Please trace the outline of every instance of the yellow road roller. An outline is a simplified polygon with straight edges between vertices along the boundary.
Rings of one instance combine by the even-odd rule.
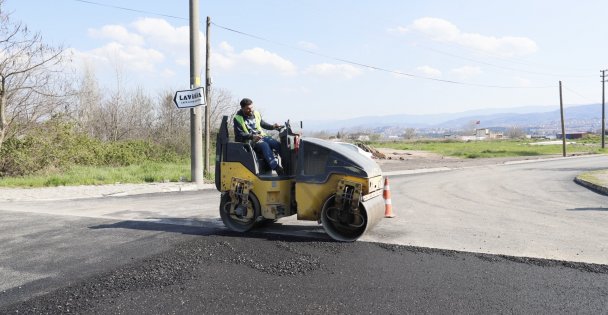
[[[219,209],[221,218],[226,227],[236,232],[247,232],[262,222],[272,221],[296,214],[298,220],[318,221],[330,237],[339,241],[355,241],[374,226],[384,216],[383,181],[381,169],[374,160],[342,145],[316,138],[303,137],[293,132],[289,121],[280,129],[279,136],[281,147],[279,156],[284,172],[280,175],[271,170],[260,154],[256,153],[250,143],[234,142],[230,140],[228,129],[228,116],[224,116],[217,135],[215,173],[215,186],[222,193]]]

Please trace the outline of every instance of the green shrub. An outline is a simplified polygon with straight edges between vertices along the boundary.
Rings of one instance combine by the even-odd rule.
[[[182,161],[188,157],[179,154],[168,147],[159,145],[149,140],[131,140],[112,142],[105,142],[77,132],[74,125],[57,119],[52,119],[40,124],[23,136],[7,138],[0,149],[0,176],[21,176],[37,174],[54,173],[65,170],[72,166],[78,165],[85,166],[126,166],[143,163],[148,161],[173,163]],[[49,184],[54,185],[51,177]]]

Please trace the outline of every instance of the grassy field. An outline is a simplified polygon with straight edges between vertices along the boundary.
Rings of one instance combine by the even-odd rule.
[[[404,150],[409,150],[430,151],[441,155],[465,158],[484,158],[499,157],[532,156],[562,154],[562,144],[557,144],[543,145],[538,142],[517,140],[481,141],[471,141],[467,142],[459,141],[421,141],[399,142],[380,142],[370,144],[375,147],[381,147]],[[587,139],[568,144],[567,143],[566,150],[567,155],[587,153],[608,153],[607,149],[601,149],[599,142],[594,142]]]
[[[0,177],[0,187],[40,187],[78,185],[94,185],[124,183],[168,182],[190,181],[190,161],[186,159],[181,162],[144,162],[122,167],[71,166],[64,171],[56,170],[41,174],[18,177]],[[472,141],[468,142],[456,141],[417,141],[383,142],[370,143],[377,148],[391,148],[395,149],[428,151],[443,155],[464,158],[480,158],[525,156],[562,155],[562,144],[540,145],[536,142],[517,140],[502,140],[500,141]],[[601,149],[599,145],[599,137],[588,139],[578,140],[574,143],[567,145],[567,154],[608,153],[607,149]],[[205,180],[212,181],[212,175]]]

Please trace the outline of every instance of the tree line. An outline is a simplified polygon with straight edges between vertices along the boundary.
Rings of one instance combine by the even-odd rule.
[[[144,86],[126,87],[120,68],[116,66],[114,87],[110,88],[102,87],[91,66],[85,66],[81,73],[76,72],[70,51],[61,46],[55,46],[45,43],[40,33],[31,30],[21,22],[12,20],[9,13],[4,10],[4,0],[0,0],[0,176],[12,173],[6,168],[16,164],[15,155],[27,155],[26,153],[13,151],[25,147],[26,139],[33,136],[45,136],[39,131],[50,123],[56,127],[58,123],[64,127],[45,130],[69,130],[68,134],[97,143],[112,142],[144,141],[172,150],[178,155],[186,156],[190,149],[190,119],[189,110],[176,108],[173,102],[174,90],[167,89],[154,95],[147,92]],[[233,115],[239,103],[228,89],[215,88],[210,90],[210,116],[211,130],[217,130],[222,115]],[[12,143],[9,149],[6,143]]]

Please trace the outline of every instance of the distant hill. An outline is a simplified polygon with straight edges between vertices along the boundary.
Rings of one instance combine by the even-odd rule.
[[[506,109],[499,109],[477,110],[454,113],[423,115],[402,115],[368,116],[343,120],[316,120],[304,121],[304,129],[308,131],[319,131],[336,132],[341,130],[352,131],[388,129],[423,128],[436,128],[457,130],[471,124],[472,121],[480,121],[479,127],[487,128],[498,127],[516,127],[523,128],[560,125],[560,111],[554,107],[544,106],[531,106]],[[594,128],[598,127],[589,125],[591,120],[601,124],[601,104],[593,104],[568,107],[563,110],[567,126],[578,128],[583,127]]]

